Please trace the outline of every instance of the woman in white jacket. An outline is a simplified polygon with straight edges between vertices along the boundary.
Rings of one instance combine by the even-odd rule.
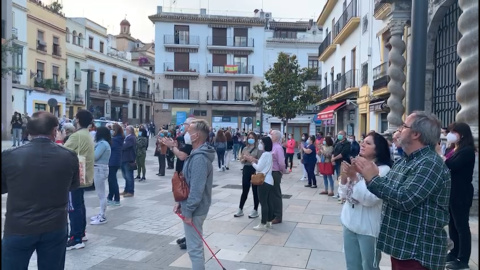
[[[274,206],[273,202],[274,200],[274,187],[273,189],[274,181],[272,175],[273,158],[271,153],[273,145],[272,141],[270,137],[264,137],[261,139],[262,145],[259,145],[259,149],[261,149],[263,144],[264,151],[258,160],[254,157],[250,156],[244,156],[245,160],[249,161],[258,173],[262,173],[266,176],[263,184],[258,186],[258,195],[261,207],[261,223],[254,227],[254,230],[262,231],[266,231],[268,228],[272,228],[272,221],[274,218],[273,208]]]
[[[341,198],[346,200],[341,213],[341,222],[343,226],[344,248],[347,270],[377,270],[382,253],[376,251],[376,242],[380,229],[382,205],[382,200],[378,198],[367,189],[366,184],[362,176],[355,171],[354,159],[351,166],[346,162],[342,163],[343,171],[339,188],[339,193]],[[368,160],[375,162],[379,169],[379,176],[384,176],[388,173],[392,164],[388,142],[382,135],[372,132],[362,142],[359,155]]]

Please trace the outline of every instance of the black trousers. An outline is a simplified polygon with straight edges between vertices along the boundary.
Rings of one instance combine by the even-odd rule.
[[[470,208],[471,204],[466,203],[464,204],[454,205],[450,204],[449,210],[450,214],[449,229],[449,236],[454,244],[454,248],[449,252],[454,256],[456,256],[459,260],[463,262],[468,263],[470,258],[471,252],[471,234],[469,224],[469,218]]]
[[[308,184],[311,185],[317,185],[316,177],[315,176],[315,171],[314,173],[316,163],[305,163],[305,168],[307,172],[308,178]]]
[[[282,220],[283,212],[283,201],[281,188],[280,184],[281,184],[282,173],[278,171],[273,171],[272,174],[274,180],[273,193],[273,207],[274,207],[273,211],[275,219]]]
[[[165,161],[166,155],[160,154],[156,157],[158,157],[159,167],[159,174],[161,175],[165,175],[166,159]]]
[[[175,168],[174,167],[174,161],[175,157],[173,151],[172,151],[169,149],[168,148],[166,156],[168,168],[171,169]]]
[[[285,156],[285,166],[288,170],[288,161],[290,161],[290,170],[292,170],[293,164],[293,158],[294,154],[292,153],[293,154],[288,154],[288,152]]]
[[[246,165],[243,167],[242,180],[242,193],[241,195],[239,208],[243,210],[244,205],[248,197],[249,192],[251,186],[252,188],[254,204],[254,210],[258,209],[259,202],[258,191],[258,186],[256,185],[251,185],[251,176],[257,171],[250,165]]]
[[[262,224],[266,224],[267,222],[271,222],[274,218],[274,206],[274,187],[264,182],[262,185],[258,186],[259,192],[259,197],[261,204],[261,222]]]
[[[218,167],[221,168],[222,168],[223,165],[224,167],[225,149],[225,148],[221,149],[218,149],[216,150],[217,154]]]

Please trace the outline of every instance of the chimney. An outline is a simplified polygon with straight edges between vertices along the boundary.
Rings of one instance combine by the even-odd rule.
[[[206,15],[206,9],[205,8],[201,8],[200,11],[200,15]]]
[[[157,14],[163,13],[162,12],[162,6],[157,6]]]

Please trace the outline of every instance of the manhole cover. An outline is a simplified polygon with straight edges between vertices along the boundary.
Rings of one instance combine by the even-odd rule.
[[[229,184],[231,185],[226,185],[221,188],[234,189],[242,189],[242,185],[233,185]]]
[[[293,195],[283,194],[282,193],[282,198],[285,199],[290,199],[292,196]]]

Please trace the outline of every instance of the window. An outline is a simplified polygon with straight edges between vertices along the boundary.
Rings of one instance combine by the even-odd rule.
[[[248,57],[244,56],[234,56],[234,65],[237,65],[238,67],[238,73],[241,74],[248,74]]]
[[[77,32],[74,30],[72,33],[73,39],[72,43],[76,45],[77,43]]]
[[[146,93],[148,92],[148,80],[144,78],[139,78],[139,92]]]
[[[125,78],[123,78],[122,85],[122,93],[125,94],[127,93],[126,86],[127,88],[127,79]]]
[[[75,84],[75,90],[74,88],[75,94],[74,92],[75,96],[75,99],[80,96],[80,86],[79,84]]]
[[[174,39],[174,43],[177,44],[189,44],[189,26],[187,25],[175,25],[174,28],[174,35],[175,33]]]
[[[38,78],[43,81],[44,77],[44,63],[40,62],[37,62],[37,78]]]
[[[274,38],[292,39],[297,39],[297,32],[295,31],[280,30],[276,30],[274,33]]]
[[[248,28],[234,28],[234,46],[237,47],[244,47],[248,46]]]
[[[145,122],[148,122],[146,123],[150,122],[150,118],[151,112],[150,108],[152,107],[148,106],[145,106],[145,113],[146,117]]]
[[[362,64],[362,85],[364,85],[368,84],[368,62],[366,62]]]
[[[189,98],[189,81],[187,80],[174,80],[173,83],[173,88],[174,86],[173,93],[173,98],[175,99],[179,99],[188,100]]]
[[[250,99],[250,82],[235,82],[235,101],[249,101]]]
[[[105,77],[105,73],[104,72],[100,72],[100,83],[104,83]]]
[[[16,75],[19,75],[23,73],[23,47],[19,45],[15,44],[13,45],[12,60],[12,66]]]
[[[93,41],[94,41],[93,37],[89,37],[89,49],[93,49]]]
[[[61,56],[61,52],[59,44],[59,38],[54,36],[53,39],[53,55],[60,56]]]
[[[136,119],[137,117],[137,106],[134,102],[133,107],[133,118]]]
[[[46,104],[36,103],[35,104],[35,109],[34,107],[35,112],[40,111],[46,111]]]
[[[133,81],[132,90],[134,95],[136,92],[136,88],[137,82],[135,81]]]
[[[59,67],[57,66],[53,66],[52,69],[52,73],[53,83],[57,84],[59,81]]]
[[[101,40],[100,42],[100,52],[103,53],[104,51],[104,44]]]
[[[362,22],[362,34],[366,32],[367,32],[368,28],[368,14],[367,14],[363,17]]]
[[[194,110],[193,114],[195,115],[193,116],[207,116],[207,111],[205,110]]]
[[[315,59],[309,58],[308,63],[308,68],[317,69],[318,69],[318,59]]]
[[[44,40],[44,32],[40,31],[37,31],[37,50],[40,50],[46,52],[46,44]]]
[[[227,55],[225,54],[213,54],[212,57],[212,62],[213,62],[211,71],[214,73],[224,73],[224,68],[227,63]]]
[[[225,28],[212,28],[212,45],[222,46],[226,46],[227,44],[227,29]]]
[[[82,33],[79,33],[78,36],[78,44],[79,46],[83,46],[83,37]]]
[[[226,81],[213,81],[212,84],[212,99],[215,100],[228,100],[228,82]]]
[[[388,127],[387,113],[381,113],[380,116],[380,121],[381,119],[380,124],[381,126],[380,127],[381,133],[385,133],[383,132],[387,131]]]
[[[189,71],[189,53],[179,53],[175,52],[174,55],[174,70],[177,71],[184,72]]]
[[[70,41],[70,32],[68,26],[66,29],[66,37],[65,35],[66,39],[66,42],[69,43]]]
[[[81,80],[81,75],[80,64],[79,62],[75,62],[75,66],[74,77],[75,80]]]
[[[112,76],[112,90],[115,90],[117,78],[117,76]]]

